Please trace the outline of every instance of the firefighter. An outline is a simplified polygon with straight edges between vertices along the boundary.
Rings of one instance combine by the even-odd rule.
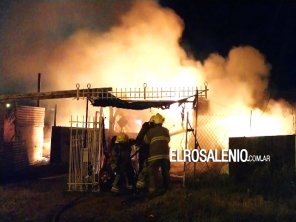
[[[159,168],[161,168],[161,172],[163,181],[163,187],[165,192],[169,188],[170,178],[169,171],[170,171],[169,148],[169,143],[170,139],[169,130],[162,126],[165,119],[163,116],[158,113],[153,117],[155,126],[148,131],[144,137],[144,142],[149,144],[148,168],[148,174],[149,184],[148,188],[150,196],[153,196],[158,193],[157,181]]]
[[[149,144],[146,144],[144,141],[144,137],[148,130],[154,126],[154,118],[155,116],[153,115],[148,122],[146,122],[143,124],[141,129],[138,135],[137,134],[136,142],[139,147],[139,167],[137,183],[136,185],[137,189],[144,189],[146,186],[147,182],[148,170],[147,165],[147,161],[149,153]]]
[[[144,137],[148,130],[154,126],[154,114],[147,123],[146,121],[142,126],[141,129],[138,134],[136,138],[136,143],[139,147],[139,173],[141,172],[148,157],[149,153],[149,145],[144,143]]]
[[[131,146],[127,135],[123,133],[119,133],[116,137],[115,143],[113,147],[112,146],[111,163],[111,167],[115,175],[115,177],[114,181],[112,185],[111,192],[118,193],[120,192],[121,188],[126,188],[126,189],[131,191],[133,189],[134,177],[134,169],[133,169],[130,157],[131,153]]]

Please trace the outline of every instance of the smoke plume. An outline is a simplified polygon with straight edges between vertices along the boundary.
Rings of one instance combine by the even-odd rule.
[[[80,84],[84,89],[89,82],[93,87],[143,87],[143,82],[153,87],[176,86],[202,86],[206,80],[210,88],[209,96],[212,113],[222,112],[226,116],[234,115],[238,113],[249,116],[250,109],[256,110],[260,113],[267,112],[274,113],[268,106],[275,101],[269,102],[267,93],[268,83],[268,78],[271,67],[265,59],[264,55],[252,46],[241,46],[233,47],[225,58],[214,52],[204,61],[198,61],[191,57],[179,44],[184,26],[182,19],[171,9],[162,7],[155,1],[149,0],[137,1],[127,0],[123,1],[107,0],[99,1],[31,1],[12,3],[5,14],[6,18],[2,25],[1,61],[1,90],[18,87],[14,90],[34,92],[36,73],[43,73],[42,90],[58,90],[75,89],[76,82]],[[70,105],[63,105],[69,100],[63,100],[59,113],[64,113],[67,117],[63,123],[69,121],[69,115],[84,112],[84,107],[70,100]],[[63,115],[59,114],[62,120]]]

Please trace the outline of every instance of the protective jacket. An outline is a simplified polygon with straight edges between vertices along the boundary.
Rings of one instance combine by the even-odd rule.
[[[123,167],[123,168],[127,165],[131,163],[130,157],[131,153],[131,148],[129,144],[130,143],[117,143],[119,144],[115,144],[112,149],[111,161],[111,165],[112,169],[118,168],[119,167]]]
[[[146,144],[144,141],[144,137],[145,135],[152,126],[153,128],[154,124],[151,122],[145,122],[142,126],[142,127],[136,138],[136,142],[139,147],[139,156],[138,154],[139,160],[139,173],[141,172],[145,165],[145,163],[147,160],[149,153],[149,144]]]
[[[160,124],[156,124],[153,128],[149,129],[144,138],[144,142],[148,144],[149,144],[149,153],[148,162],[149,162],[160,159],[169,159],[169,148],[168,144],[170,140],[169,131],[164,127]]]
[[[128,189],[132,189],[134,181],[134,172],[131,161],[130,157],[131,151],[131,147],[129,142],[124,142],[126,143],[117,143],[113,146],[111,158],[111,167],[113,171],[114,171],[116,175],[113,184],[111,191],[116,192],[118,192],[120,188],[120,184],[124,183],[124,181],[127,182],[126,185]]]

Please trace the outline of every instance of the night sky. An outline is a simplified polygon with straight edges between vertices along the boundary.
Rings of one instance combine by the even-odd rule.
[[[266,1],[254,1],[250,0],[246,1],[223,1],[203,0],[191,1],[169,0],[162,0],[161,5],[172,8],[184,21],[185,28],[181,42],[187,50],[194,55],[197,59],[204,60],[210,53],[217,52],[225,57],[233,46],[249,45],[258,49],[261,53],[265,55],[266,59],[271,65],[270,91],[275,95],[281,94],[283,96],[292,99],[296,97],[296,71],[295,67],[296,51],[296,1],[288,0]]]

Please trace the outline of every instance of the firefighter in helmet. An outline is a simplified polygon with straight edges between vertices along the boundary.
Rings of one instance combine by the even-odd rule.
[[[155,126],[148,130],[144,137],[144,142],[149,145],[148,168],[148,174],[149,184],[148,188],[149,190],[149,194],[153,196],[158,193],[157,181],[159,169],[160,167],[163,181],[163,187],[165,191],[169,188],[170,179],[170,175],[169,173],[170,169],[169,150],[169,143],[170,139],[169,130],[162,126],[165,119],[163,116],[158,113],[153,117]]]
[[[144,141],[144,137],[150,128],[154,127],[154,118],[155,116],[153,115],[148,122],[146,122],[143,124],[141,129],[139,133],[136,138],[136,142],[139,147],[139,166],[138,177],[136,185],[137,189],[142,189],[146,187],[148,174],[147,161],[149,154],[149,144],[146,144]]]
[[[143,124],[136,138],[136,143],[139,147],[139,173],[141,172],[148,157],[149,153],[149,145],[145,143],[144,142],[144,137],[148,130],[154,126],[154,115],[153,115],[148,122],[143,123]]]
[[[116,137],[115,143],[113,147],[112,146],[111,163],[111,167],[115,175],[115,177],[114,181],[112,185],[111,192],[117,193],[119,192],[121,188],[126,188],[127,190],[131,190],[133,189],[134,177],[134,169],[133,169],[130,157],[131,151],[131,146],[129,142],[129,139],[127,135],[123,133],[119,133]]]

